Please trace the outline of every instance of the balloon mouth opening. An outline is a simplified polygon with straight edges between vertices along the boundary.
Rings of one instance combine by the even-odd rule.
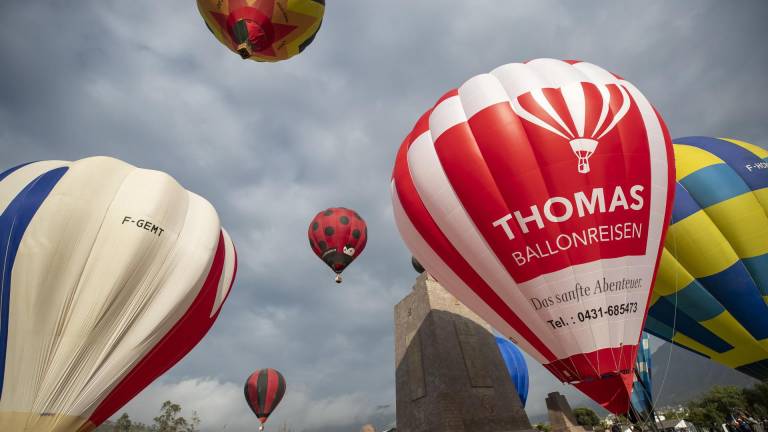
[[[236,48],[237,53],[244,59],[251,57],[255,53],[259,52],[267,48],[271,45],[272,41],[271,33],[264,27],[263,22],[259,22],[253,19],[240,19],[233,24],[232,32],[238,44]]]

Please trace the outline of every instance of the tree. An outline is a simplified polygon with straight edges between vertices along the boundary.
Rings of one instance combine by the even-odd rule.
[[[535,425],[534,426],[536,430],[543,432],[549,432],[551,431],[551,427],[549,424],[545,423],[540,423]]]
[[[699,398],[689,403],[687,407],[689,420],[698,425],[713,428],[718,428],[732,413],[746,410],[747,406],[747,401],[742,390],[734,386],[714,386],[711,390],[704,394]]]
[[[756,384],[751,388],[747,388],[743,389],[743,394],[748,408],[751,413],[763,417],[768,416],[768,382],[761,382]]]
[[[185,418],[180,416],[182,409],[180,405],[172,403],[171,401],[165,401],[162,406],[160,415],[154,418],[153,430],[160,432],[186,432],[195,429],[190,429],[190,425]]]
[[[114,432],[131,432],[133,425],[132,421],[127,413],[123,413],[118,419],[115,424],[114,428]]]
[[[577,408],[573,410],[577,423],[581,426],[591,428],[600,424],[600,419],[594,411],[588,408]]]

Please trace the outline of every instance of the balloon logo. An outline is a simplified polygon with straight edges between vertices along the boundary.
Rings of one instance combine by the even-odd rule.
[[[509,64],[473,78],[443,96],[416,124],[397,152],[392,181],[393,211],[400,234],[418,262],[457,298],[546,367],[561,381],[571,383],[613,413],[627,413],[637,349],[669,216],[674,189],[674,168],[670,138],[662,121],[646,98],[629,82],[597,66],[583,62],[541,59],[522,64]]]
[[[74,161],[40,161],[10,169],[0,174],[0,244],[4,269],[0,286],[0,430],[70,431],[94,429],[189,352],[202,339],[216,319],[233,283],[237,264],[234,246],[210,203],[182,187],[166,173],[138,168],[113,158],[95,157]]]
[[[519,117],[559,136],[568,141],[572,150],[578,159],[578,173],[589,173],[589,159],[595,151],[599,140],[612,130],[628,111],[630,106],[630,100],[625,88],[616,84],[598,84],[582,82],[565,85],[559,89],[535,89],[518,97],[512,101],[512,108]],[[621,100],[620,108],[614,115],[610,110],[611,98]],[[588,119],[593,123],[588,125],[587,114],[600,112],[599,116]],[[565,105],[552,104],[549,99],[565,101]],[[562,120],[570,114],[569,122]],[[588,104],[599,105],[594,107]]]

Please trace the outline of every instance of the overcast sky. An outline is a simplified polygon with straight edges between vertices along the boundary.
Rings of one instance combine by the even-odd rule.
[[[5,1],[0,2],[0,154],[5,167],[32,160],[111,155],[141,167],[163,170],[214,204],[238,248],[240,263],[237,281],[220,317],[206,338],[182,361],[125,407],[132,417],[149,422],[165,398],[181,403],[187,412],[198,410],[205,430],[253,431],[255,419],[242,399],[242,382],[254,368],[273,367],[282,371],[289,382],[285,399],[270,421],[273,427],[286,422],[298,431],[357,430],[368,418],[394,418],[393,305],[407,294],[416,275],[394,225],[388,187],[395,151],[417,118],[448,89],[504,63],[544,57],[587,60],[623,76],[639,87],[663,115],[673,136],[704,135],[735,137],[763,145],[768,144],[768,47],[768,1],[578,1],[446,0],[329,1],[323,25],[314,43],[300,56],[277,65],[244,61],[218,44],[205,27],[193,1]],[[369,242],[364,254],[345,272],[345,284],[336,285],[328,269],[311,253],[306,238],[307,226],[314,213],[331,205],[356,208],[369,224]],[[529,360],[532,376],[528,414],[542,415],[547,391],[567,392],[576,406],[580,397]]]

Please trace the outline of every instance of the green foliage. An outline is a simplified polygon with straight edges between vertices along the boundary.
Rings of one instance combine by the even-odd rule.
[[[151,430],[158,432],[198,432],[200,420],[195,411],[191,420],[189,421],[180,415],[182,410],[181,406],[170,401],[165,401],[162,406],[160,415],[154,418],[154,423]]]
[[[750,388],[744,389],[743,393],[748,410],[755,415],[762,417],[768,417],[768,382],[761,382]]]
[[[534,426],[536,430],[543,432],[549,432],[551,431],[551,427],[549,424],[545,423],[540,423],[535,425]]]
[[[131,420],[127,413],[123,413],[118,419],[114,427],[114,432],[131,432],[132,426],[133,425]]]
[[[588,408],[577,408],[573,410],[577,423],[581,426],[587,427],[591,428],[600,424],[600,419],[594,411]]]
[[[747,410],[747,399],[744,391],[734,386],[715,386],[711,390],[687,405],[688,413],[688,419],[695,424],[707,427],[717,427],[725,422],[728,417],[731,413],[743,411]]]

